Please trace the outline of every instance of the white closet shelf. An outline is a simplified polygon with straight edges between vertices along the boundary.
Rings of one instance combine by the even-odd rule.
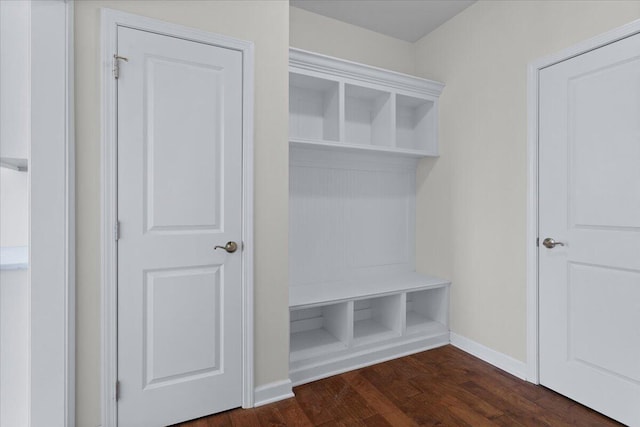
[[[353,62],[292,48],[290,52],[289,69],[290,73],[289,138],[291,145],[309,145],[331,149],[420,158],[438,156],[438,133],[437,129],[438,99],[444,87],[441,83]]]
[[[289,142],[291,147],[313,147],[322,149],[343,151],[367,153],[377,153],[387,155],[392,155],[404,157],[418,158],[431,157],[438,157],[438,155],[422,150],[382,146],[358,144],[345,143],[330,141],[294,138],[290,138]]]
[[[23,158],[18,158],[0,157],[0,167],[6,168],[22,172],[26,172],[28,169],[28,163],[27,159]]]
[[[359,346],[401,336],[399,332],[389,329],[384,325],[373,319],[365,319],[354,322],[354,346]]]
[[[302,360],[324,354],[331,353],[347,349],[347,345],[332,335],[325,329],[315,329],[315,330],[292,333],[290,337],[290,361],[295,361]]]
[[[365,298],[369,298],[428,289],[444,287],[450,284],[449,280],[413,272],[402,273],[326,283],[319,283],[296,286],[290,286],[289,293],[290,308],[301,308],[310,307]]]
[[[29,260],[28,250],[28,246],[22,246],[18,247],[0,247],[0,270],[16,270],[27,269]]]
[[[414,312],[407,312],[406,325],[406,335],[419,334],[430,336],[449,332],[448,329],[444,324]]]

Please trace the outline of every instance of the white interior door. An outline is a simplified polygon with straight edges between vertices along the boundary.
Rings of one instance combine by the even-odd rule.
[[[117,89],[118,103],[118,216],[120,227],[118,246],[118,374],[119,386],[118,421],[121,426],[163,426],[240,406],[242,402],[241,276],[242,194],[242,55],[239,51],[123,27],[118,28],[118,54],[129,61],[121,63]],[[223,246],[228,242],[237,242],[238,250],[232,254],[215,245]]]
[[[540,383],[628,425],[640,426],[640,35],[635,35],[554,65],[540,71],[539,186],[539,221]],[[548,249],[542,242],[547,237],[563,244]]]

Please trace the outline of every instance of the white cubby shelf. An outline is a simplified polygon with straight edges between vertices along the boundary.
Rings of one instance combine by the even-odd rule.
[[[290,98],[289,107],[290,115],[289,136],[291,145],[309,144],[336,150],[364,150],[380,154],[416,157],[438,156],[437,129],[438,98],[444,87],[442,83],[297,49],[290,48]]]
[[[296,309],[324,305],[328,303],[341,302],[372,297],[379,297],[396,294],[400,292],[410,292],[433,288],[441,288],[448,285],[450,281],[433,276],[412,272],[382,274],[363,278],[306,285],[289,287],[289,306]]]
[[[440,83],[296,49],[290,49],[289,155],[289,226],[290,380],[296,385],[387,360],[448,344],[450,340],[448,316],[450,281],[416,272],[415,249],[416,169],[421,158],[438,155],[437,126],[438,98],[443,88]]]
[[[404,273],[395,277],[363,279],[354,282],[340,282],[291,287],[290,292],[290,380],[296,385],[379,362],[444,345],[449,343],[448,311],[450,282],[436,277],[414,273]]]

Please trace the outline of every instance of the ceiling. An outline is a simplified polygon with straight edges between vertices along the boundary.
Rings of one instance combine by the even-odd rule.
[[[475,2],[475,0],[290,0],[290,5],[318,14],[361,27],[396,38],[410,42],[415,42]]]

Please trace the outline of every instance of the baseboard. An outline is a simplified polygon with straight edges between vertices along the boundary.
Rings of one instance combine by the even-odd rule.
[[[380,345],[370,346],[364,346],[357,351],[352,349],[344,351],[331,357],[325,355],[290,364],[289,376],[293,385],[295,386],[361,368],[445,345],[449,343],[449,331],[426,338],[421,337],[405,338],[400,338],[386,342]]]
[[[460,335],[450,332],[450,340],[452,345],[500,369],[521,379],[526,380],[526,363],[494,350]]]
[[[256,387],[254,393],[254,406],[256,407],[283,400],[287,398],[294,397],[292,390],[292,385],[291,381],[287,379],[288,380],[277,381]]]

